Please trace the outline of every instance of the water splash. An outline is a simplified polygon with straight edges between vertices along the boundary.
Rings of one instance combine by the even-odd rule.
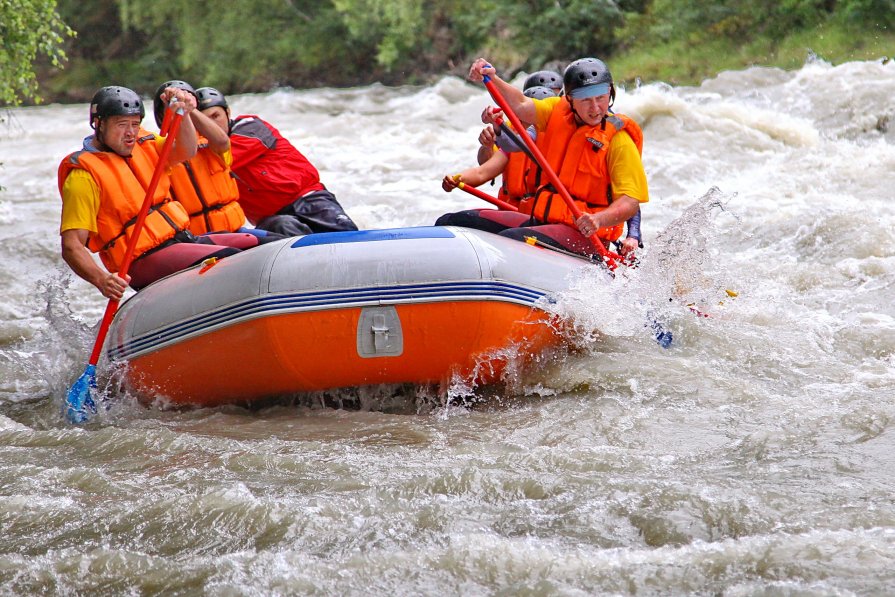
[[[15,377],[24,382],[7,398],[11,401],[26,401],[50,397],[61,398],[67,390],[67,385],[81,373],[86,362],[87,343],[90,336],[90,329],[77,319],[71,307],[69,297],[70,276],[48,276],[38,281],[34,301],[41,309],[33,328],[37,330],[31,338],[23,339],[3,349],[0,355],[16,370]]]
[[[725,295],[725,285],[720,280],[722,275],[717,266],[713,254],[717,247],[714,220],[718,213],[727,211],[726,206],[736,195],[727,195],[714,186],[657,234],[654,242],[641,263],[638,279],[646,282],[646,286],[654,297],[663,291],[675,302],[686,305],[693,304],[704,306],[715,302]]]

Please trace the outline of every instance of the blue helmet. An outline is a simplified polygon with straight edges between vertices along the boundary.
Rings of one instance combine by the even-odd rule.
[[[601,95],[610,94],[610,101],[614,100],[615,92],[612,76],[607,66],[601,60],[594,58],[582,58],[571,63],[565,70],[563,77],[565,95],[574,99],[582,99]]]

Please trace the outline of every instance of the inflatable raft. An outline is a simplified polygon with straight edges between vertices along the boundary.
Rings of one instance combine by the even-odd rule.
[[[107,338],[106,353],[112,362],[126,362],[123,373],[127,386],[143,397],[163,397],[175,405],[213,406],[336,388],[398,383],[433,384],[459,379],[481,385],[498,381],[511,359],[528,360],[565,341],[548,306],[591,264],[584,260],[476,230],[448,227],[410,228],[315,234],[266,244],[214,263],[207,263],[162,279],[137,293],[121,306]]]

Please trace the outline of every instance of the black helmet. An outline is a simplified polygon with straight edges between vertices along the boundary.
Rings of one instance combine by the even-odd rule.
[[[527,97],[535,99],[543,99],[551,97],[555,97],[557,94],[551,89],[547,87],[543,86],[533,86],[524,90],[523,94]]]
[[[198,103],[198,109],[202,111],[209,108],[218,106],[228,111],[229,107],[224,95],[216,89],[211,87],[203,87],[196,90],[196,92]]]
[[[145,115],[145,110],[140,96],[134,91],[128,88],[117,86],[107,86],[98,90],[92,98],[90,106],[90,125],[93,129],[95,119],[121,115],[128,116],[140,115],[141,120]]]
[[[561,89],[563,85],[561,76],[556,72],[547,70],[543,70],[531,74],[526,79],[523,85],[523,91],[536,86],[542,86],[551,89]]]
[[[601,60],[594,58],[582,58],[571,63],[565,70],[563,77],[565,95],[575,99],[581,99],[610,93],[610,101],[614,100],[615,91],[611,74],[606,65]]]
[[[186,90],[196,97],[196,92],[191,85],[181,80],[170,80],[160,85],[157,89],[153,97],[153,102],[154,114],[157,125],[161,126],[164,118],[164,114],[166,107],[162,101],[161,96],[165,89],[171,87]]]

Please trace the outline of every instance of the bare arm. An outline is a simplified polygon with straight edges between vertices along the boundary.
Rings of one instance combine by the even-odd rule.
[[[169,165],[174,165],[186,161],[195,156],[198,148],[198,138],[191,118],[183,118],[175,140],[174,145],[168,160]]]
[[[494,68],[487,60],[480,58],[471,65],[468,77],[471,81],[478,82],[483,81],[483,76],[489,76],[491,80],[520,120],[527,125],[533,124],[536,119],[536,112],[533,100],[525,96],[521,90],[498,77]]]
[[[230,147],[230,142],[229,137],[224,130],[206,115],[199,110],[193,110],[190,114],[190,118],[197,132],[208,140],[209,146],[216,154],[224,154]]]
[[[461,182],[476,187],[494,178],[502,173],[505,168],[509,158],[501,151],[497,151],[483,164],[472,167],[454,176],[447,176],[443,181],[443,190],[450,191]]]
[[[173,149],[170,154],[168,164],[173,165],[186,161],[195,156],[198,145],[198,137],[191,117],[182,119],[175,141]],[[182,89],[167,87],[160,97],[171,110],[183,109],[185,115],[190,115],[197,107],[195,96]]]
[[[88,238],[88,231],[81,229],[69,229],[61,233],[62,258],[78,276],[97,287],[105,297],[120,301],[127,286],[127,282],[118,276],[108,272],[96,263],[86,245]]]
[[[461,173],[461,180],[464,182],[473,186],[478,186],[488,181],[493,179],[502,173],[505,168],[509,158],[502,151],[496,151],[484,164],[467,169]]]

